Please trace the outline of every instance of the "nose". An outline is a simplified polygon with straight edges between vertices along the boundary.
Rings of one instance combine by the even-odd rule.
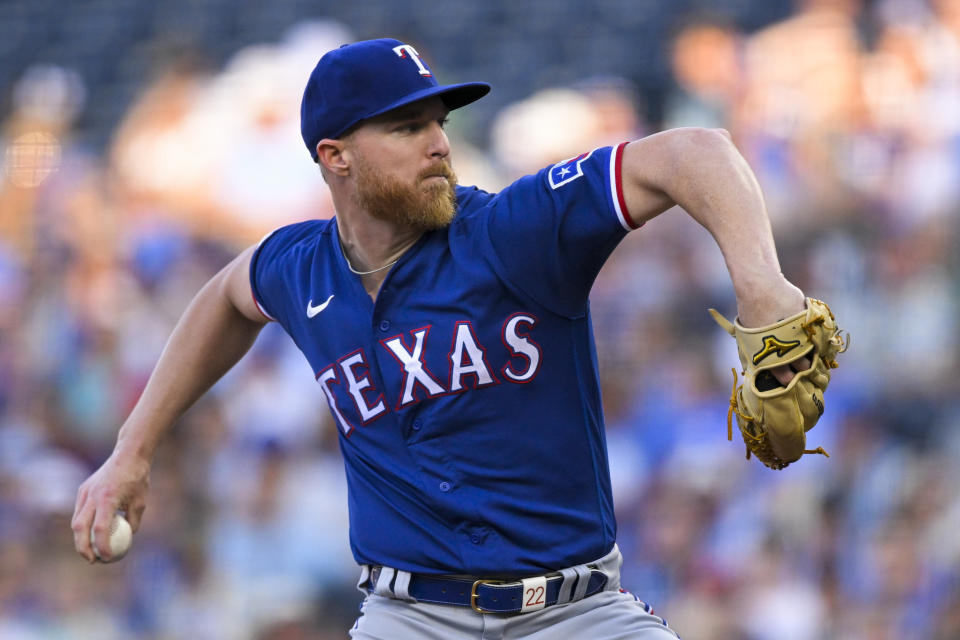
[[[449,140],[445,131],[441,125],[437,122],[432,122],[430,130],[430,137],[428,150],[428,154],[431,158],[440,159],[448,157],[450,153],[450,147]]]

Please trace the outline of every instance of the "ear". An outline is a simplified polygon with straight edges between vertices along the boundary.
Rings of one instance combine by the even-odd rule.
[[[316,148],[319,164],[335,175],[344,176],[349,173],[349,162],[345,155],[345,146],[343,140],[326,138],[319,141]]]

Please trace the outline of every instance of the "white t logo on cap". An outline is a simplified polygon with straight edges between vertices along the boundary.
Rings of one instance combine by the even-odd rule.
[[[403,44],[393,48],[393,51],[401,58],[405,58],[409,52],[409,58],[414,61],[418,68],[421,75],[426,76],[431,76],[430,70],[424,65],[420,59],[419,54],[413,46],[407,44]]]

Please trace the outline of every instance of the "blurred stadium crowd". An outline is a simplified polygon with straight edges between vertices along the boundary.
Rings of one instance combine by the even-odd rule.
[[[526,173],[588,149],[676,126],[725,126],[756,171],[765,191],[785,273],[807,292],[828,301],[853,339],[828,394],[828,411],[808,440],[830,451],[775,473],[743,458],[742,444],[726,442],[726,410],[736,347],[708,318],[708,305],[733,313],[733,297],[721,256],[709,236],[685,215],[669,212],[626,239],[601,274],[591,299],[603,379],[625,586],[656,607],[685,638],[723,640],[956,640],[960,635],[960,406],[956,317],[960,293],[960,0],[808,0],[761,28],[736,18],[751,2],[727,0],[709,15],[673,10],[673,28],[660,34],[669,71],[653,99],[630,72],[593,75],[588,60],[568,64],[560,83],[539,82],[489,116],[456,112],[450,126],[460,182],[493,190]],[[301,20],[277,40],[243,47],[220,65],[201,64],[195,55],[174,55],[148,79],[100,145],[84,143],[85,101],[99,86],[68,65],[31,65],[10,88],[0,145],[0,639],[82,638],[341,639],[357,614],[356,570],[347,545],[345,487],[334,427],[306,362],[276,326],[267,327],[252,352],[185,417],[159,452],[145,519],[129,556],[116,565],[88,567],[73,553],[69,522],[77,486],[105,457],[177,318],[198,288],[239,250],[279,224],[334,214],[323,182],[298,138],[298,103],[304,80],[321,52],[362,36],[396,35],[415,43],[443,80],[483,79],[500,89],[500,72],[520,82],[532,63],[467,78],[410,18],[398,34],[382,14],[375,23]],[[580,43],[587,26],[534,4],[547,24],[565,23]],[[623,10],[627,26],[638,22],[626,2],[596,2],[597,7]],[[488,3],[504,15],[525,3]],[[498,42],[507,42],[513,23],[500,27]],[[630,70],[630,48],[614,51]]]

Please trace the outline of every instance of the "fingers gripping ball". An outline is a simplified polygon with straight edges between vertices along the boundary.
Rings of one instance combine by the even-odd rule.
[[[807,297],[805,310],[774,324],[757,328],[744,328],[737,319],[732,323],[712,308],[710,312],[716,322],[736,339],[743,381],[738,387],[736,369],[728,414],[728,439],[732,439],[732,423],[734,415],[747,449],[747,459],[753,454],[765,465],[774,469],[782,469],[806,453],[828,454],[820,447],[814,450],[806,449],[806,434],[817,422],[824,411],[824,394],[830,379],[830,370],[837,367],[836,356],[846,350],[850,336],[838,329],[834,315],[824,302]],[[769,371],[808,356],[812,364],[808,369],[797,372],[787,386],[781,385]]]
[[[128,551],[132,542],[132,529],[130,524],[122,515],[118,513],[114,517],[111,523],[108,543],[110,556],[109,560],[104,560],[101,556],[94,541],[94,534],[92,529],[90,535],[91,543],[94,553],[98,559],[104,562],[114,562],[122,558]]]

